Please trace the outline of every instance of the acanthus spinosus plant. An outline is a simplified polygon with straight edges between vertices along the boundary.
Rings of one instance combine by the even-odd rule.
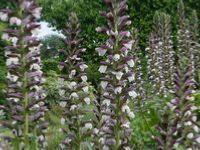
[[[154,30],[152,42],[150,47],[154,48],[153,53],[149,52],[149,68],[148,68],[150,72],[153,72],[153,75],[150,75],[150,80],[154,80],[154,84],[157,84],[158,90],[157,88],[158,93],[166,97],[168,92],[171,88],[172,90],[173,83],[173,79],[175,67],[175,53],[173,49],[173,44],[171,36],[171,20],[170,16],[164,13],[155,12],[157,13],[154,16]]]
[[[177,57],[178,55],[178,60],[180,63],[179,67],[182,69],[186,67],[188,65],[186,64],[191,64],[192,70],[193,74],[192,72],[193,80],[195,76],[194,72],[195,74],[195,49],[196,47],[194,46],[195,42],[193,40],[193,35],[192,33],[195,28],[191,30],[190,29],[189,24],[189,20],[186,18],[185,13],[185,8],[184,4],[182,0],[180,0],[179,4],[178,5],[178,13],[179,21],[177,37],[178,45],[178,52]]]
[[[155,138],[158,143],[159,150],[160,149],[164,150],[171,149],[178,149],[180,148],[190,150],[195,150],[200,148],[200,130],[199,126],[197,122],[197,114],[195,113],[198,108],[195,105],[195,99],[193,96],[194,92],[193,87],[194,82],[192,78],[192,68],[190,65],[185,72],[183,71],[178,70],[175,75],[175,79],[174,82],[175,86],[174,91],[174,99],[171,100],[167,105],[162,120],[160,124],[157,128],[160,133],[160,137]]]
[[[40,26],[37,19],[40,19],[41,12],[41,8],[36,5],[34,1],[25,0],[15,1],[18,10],[14,11],[9,9],[0,10],[0,17],[1,21],[8,22],[8,29],[6,29],[2,35],[2,39],[6,41],[7,45],[5,48],[6,65],[8,70],[7,75],[7,104],[5,108],[5,112],[8,112],[9,120],[2,123],[2,125],[11,129],[14,135],[11,137],[14,148],[19,149],[29,149],[31,144],[38,143],[39,147],[45,146],[45,138],[44,134],[47,124],[44,119],[44,116],[46,109],[44,101],[46,95],[42,85],[44,82],[43,73],[41,70],[40,47],[40,42],[38,38],[34,36],[37,32]]]
[[[194,10],[192,13],[192,14],[190,18],[190,27],[189,25],[190,29],[192,42],[191,44],[191,48],[194,52],[193,51],[194,55],[194,72],[195,80],[197,84],[198,88],[200,85],[199,86],[200,81],[199,77],[200,71],[199,73],[200,67],[200,45],[198,37],[199,37],[199,22],[198,24],[199,20],[197,14],[198,13]]]
[[[64,40],[66,47],[65,49],[61,51],[64,61],[60,63],[60,66],[62,74],[61,80],[63,80],[63,82],[67,82],[67,86],[62,87],[59,92],[63,100],[60,103],[61,107],[64,109],[63,116],[61,119],[61,124],[67,126],[61,130],[66,134],[66,138],[64,140],[60,145],[62,149],[69,148],[69,149],[74,148],[80,149],[89,138],[91,138],[91,133],[93,128],[92,119],[87,117],[90,113],[91,105],[91,100],[89,96],[89,86],[87,82],[86,68],[88,67],[80,56],[87,50],[81,47],[81,42],[84,40],[80,38],[80,25],[76,14],[72,12],[69,16],[69,20],[63,32],[66,38]]]
[[[102,96],[100,105],[101,109],[101,127],[98,133],[100,136],[100,142],[103,149],[107,149],[111,148],[116,149],[124,149],[122,148],[130,149],[130,140],[132,131],[131,124],[129,119],[134,118],[134,113],[130,109],[129,105],[133,99],[137,97],[136,93],[133,86],[134,76],[133,68],[135,64],[133,56],[129,54],[132,49],[133,41],[131,38],[131,33],[127,29],[131,24],[131,22],[128,15],[124,15],[128,7],[125,0],[104,0],[105,3],[108,8],[108,12],[101,12],[101,15],[106,18],[107,22],[106,26],[96,28],[97,32],[103,33],[108,37],[107,41],[103,45],[96,49],[100,56],[105,56],[105,60],[100,63],[99,71],[104,76],[101,78]]]
[[[139,39],[139,34],[138,30],[133,28],[131,33],[133,42],[132,51],[130,52],[133,57],[134,57],[135,61],[134,71],[135,73],[135,81],[134,79],[133,85],[137,94],[138,94],[138,97],[137,97],[139,101],[136,102],[140,105],[144,105],[143,104],[145,101],[147,97],[145,96],[147,96],[145,84],[145,79],[142,68],[142,64],[143,62],[142,57],[143,53],[142,55],[142,50],[140,49],[138,45]]]

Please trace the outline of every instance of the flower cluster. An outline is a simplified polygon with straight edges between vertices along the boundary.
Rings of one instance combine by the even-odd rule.
[[[67,128],[63,128],[63,130],[66,134],[66,138],[60,145],[62,149],[69,148],[75,148],[79,149],[82,144],[90,137],[91,137],[89,133],[92,131],[93,127],[92,120],[87,118],[86,113],[88,116],[90,112],[91,100],[89,96],[89,86],[87,82],[86,68],[88,68],[81,57],[82,53],[87,50],[81,47],[82,38],[81,40],[80,36],[80,25],[76,14],[72,12],[69,16],[69,20],[67,24],[66,28],[63,33],[66,37],[64,41],[66,45],[66,49],[61,51],[63,58],[64,56],[64,61],[60,63],[60,68],[62,72],[62,78],[63,82],[67,81],[67,86],[62,87],[59,92],[61,97],[64,97],[60,104],[64,109],[63,117],[61,119],[61,124],[69,126]]]
[[[153,86],[155,91],[152,92],[159,94],[158,95],[168,96],[167,95],[168,90],[172,89],[173,82],[173,78],[175,67],[175,59],[174,57],[175,53],[173,50],[173,43],[171,37],[171,33],[170,16],[163,13],[156,12],[155,16],[154,17],[154,30],[150,37],[150,41],[149,45],[150,47],[146,49],[148,52],[148,66],[149,78],[152,83]]]
[[[32,136],[36,136],[38,142],[44,143],[45,138],[43,134],[44,130],[41,129],[46,128],[47,124],[44,120],[44,116],[46,109],[44,101],[46,95],[43,89],[42,84],[44,83],[43,74],[41,70],[40,47],[40,42],[33,34],[37,31],[40,26],[37,21],[40,17],[41,13],[41,8],[36,5],[34,1],[24,0],[17,4],[19,8],[17,12],[8,9],[0,10],[0,17],[1,21],[9,22],[9,29],[5,30],[1,38],[6,41],[8,46],[5,47],[6,66],[8,70],[7,75],[7,106],[6,108],[9,113],[11,119],[7,123],[3,124],[12,129],[14,136],[14,140],[19,140],[19,147],[26,149],[32,141],[31,138]]]
[[[159,126],[158,125],[158,130],[162,136],[155,138],[157,140],[160,149],[179,149],[177,148],[181,147],[184,149],[191,149],[191,150],[200,148],[200,129],[197,123],[197,116],[194,112],[198,109],[197,108],[194,103],[195,98],[193,96],[194,91],[193,89],[193,85],[194,83],[192,79],[192,70],[191,66],[187,68],[186,72],[182,71],[177,71],[174,82],[175,86],[174,93],[175,97],[167,104],[167,108],[165,110],[165,115],[163,116],[163,120]]]
[[[101,127],[98,132],[100,136],[100,142],[103,149],[108,149],[112,147],[114,149],[130,149],[129,144],[132,131],[130,125],[129,119],[134,118],[134,114],[131,110],[129,106],[129,101],[137,97],[136,93],[133,86],[133,82],[135,77],[133,70],[135,63],[133,55],[129,55],[132,49],[134,41],[131,38],[131,33],[127,29],[131,24],[131,22],[128,15],[124,15],[128,7],[125,0],[106,0],[104,1],[108,8],[108,12],[101,12],[101,15],[107,19],[107,25],[105,26],[96,28],[96,31],[102,33],[108,37],[107,41],[103,45],[96,49],[99,55],[100,56],[104,56],[105,60],[100,63],[99,71],[103,76],[101,79],[102,96],[100,105],[101,109],[101,123],[102,121]]]

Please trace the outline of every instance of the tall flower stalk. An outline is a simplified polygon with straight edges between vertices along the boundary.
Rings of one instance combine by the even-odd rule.
[[[2,36],[2,39],[7,41],[7,45],[5,48],[6,63],[8,71],[7,74],[7,103],[6,110],[9,114],[10,120],[3,124],[11,129],[13,133],[12,141],[17,145],[13,145],[18,149],[29,149],[31,144],[35,143],[40,142],[44,142],[45,138],[42,131],[47,125],[44,121],[44,116],[46,108],[44,104],[44,100],[46,96],[42,86],[44,80],[42,76],[43,72],[41,70],[40,47],[40,43],[39,39],[34,36],[40,26],[38,23],[38,19],[40,19],[41,12],[41,8],[36,5],[34,1],[24,0],[16,1],[17,11],[6,9],[0,11],[0,17],[2,21],[9,22],[9,28],[5,30]],[[34,138],[37,138],[36,142],[35,142]]]
[[[199,34],[199,22],[198,24],[199,20],[197,14],[198,13],[194,10],[192,13],[191,17],[190,18],[190,27],[189,25],[190,29],[192,42],[191,45],[191,47],[194,52],[193,51],[194,55],[194,74],[197,85],[199,88],[200,84],[199,86],[200,81],[199,77],[200,73],[200,51]]]
[[[189,24],[189,20],[186,18],[185,13],[185,9],[184,4],[182,0],[180,0],[179,4],[178,5],[178,10],[179,24],[178,28],[179,27],[177,35],[178,47],[178,55],[177,53],[179,64],[180,62],[180,68],[184,68],[188,65],[186,64],[191,64],[192,68],[193,76],[193,80],[195,77],[195,48],[194,43],[195,43],[193,39],[194,38],[194,34],[192,34],[193,30],[194,29],[190,30]]]
[[[130,126],[131,126],[129,119],[134,118],[134,113],[130,110],[129,103],[132,100],[137,97],[136,93],[133,86],[134,76],[133,68],[135,64],[133,56],[129,55],[132,48],[134,42],[131,38],[131,33],[127,29],[131,24],[131,22],[128,15],[124,15],[128,7],[125,0],[104,0],[108,10],[107,12],[101,12],[101,15],[106,18],[107,22],[105,26],[96,28],[97,32],[103,33],[104,35],[108,37],[107,41],[103,45],[96,49],[100,56],[105,56],[105,60],[100,63],[99,72],[104,76],[101,78],[102,96],[100,105],[101,109],[101,127],[99,131],[100,138],[100,142],[103,149],[110,149],[108,148],[117,149],[130,149],[130,142],[132,130]]]
[[[164,150],[173,149],[179,149],[179,148],[191,150],[195,150],[200,148],[200,130],[199,126],[197,122],[197,116],[195,112],[196,112],[197,108],[195,105],[193,94],[194,93],[193,86],[194,83],[192,79],[192,66],[188,67],[186,71],[180,71],[179,69],[175,75],[175,79],[174,84],[175,84],[174,95],[174,99],[171,100],[167,105],[165,109],[165,113],[159,126],[158,125],[158,130],[160,133],[160,137],[155,138],[158,143],[159,150],[160,149]]]
[[[135,74],[135,79],[133,85],[135,88],[135,90],[138,95],[138,99],[140,104],[142,105],[145,101],[147,97],[145,96],[147,96],[145,84],[145,77],[143,73],[142,67],[143,65],[142,66],[143,60],[142,58],[143,54],[141,49],[140,49],[138,44],[139,40],[139,34],[138,30],[133,28],[132,31],[132,39],[134,43],[133,44],[132,51],[130,52],[133,56],[135,60],[136,64],[135,62],[134,70]]]
[[[91,138],[91,134],[93,127],[92,121],[90,117],[89,117],[91,106],[90,104],[92,103],[89,96],[89,87],[87,81],[86,68],[88,67],[85,63],[81,57],[82,53],[87,50],[81,47],[81,42],[84,40],[80,38],[80,25],[78,21],[77,15],[74,13],[70,13],[69,20],[63,33],[66,37],[64,40],[66,47],[62,52],[64,57],[64,61],[60,63],[60,65],[62,72],[62,78],[63,82],[67,82],[67,86],[64,86],[60,91],[60,96],[64,97],[60,104],[64,109],[63,117],[61,119],[61,124],[66,125],[66,128],[62,128],[66,136],[65,140],[60,144],[61,148],[64,149],[68,148],[69,149],[76,148],[74,149],[79,149],[84,146],[84,145],[89,138]]]
[[[162,13],[156,12],[155,16],[154,17],[154,30],[150,38],[150,48],[146,49],[149,50],[149,60],[148,65],[149,65],[148,69],[150,73],[150,81],[153,81],[153,85],[155,89],[157,94],[160,94],[166,97],[169,90],[172,89],[173,83],[173,78],[175,67],[175,53],[173,49],[173,44],[171,36],[171,20],[170,16],[164,13]]]

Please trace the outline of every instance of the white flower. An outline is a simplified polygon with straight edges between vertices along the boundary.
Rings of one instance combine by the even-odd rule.
[[[128,105],[123,105],[122,108],[122,112],[130,113],[130,109]]]
[[[41,91],[42,90],[42,86],[35,85],[31,87],[30,86],[30,90]]]
[[[3,116],[5,114],[3,110],[0,110],[0,116]]]
[[[65,94],[65,90],[61,89],[59,91],[59,95],[62,96],[66,95]]]
[[[70,78],[71,78],[76,74],[76,70],[71,70],[69,77]]]
[[[61,125],[64,125],[65,123],[65,119],[63,118],[61,118]]]
[[[88,106],[90,103],[90,99],[91,98],[87,97],[85,98],[84,99],[85,102]]]
[[[191,126],[192,124],[192,122],[190,121],[186,122],[183,124],[186,126]]]
[[[78,84],[74,81],[72,83],[71,81],[68,85],[68,88],[71,89],[76,88],[74,87]]]
[[[5,33],[3,33],[1,38],[3,39],[1,40],[9,40],[9,34]]]
[[[21,99],[17,98],[7,98],[8,101],[20,102],[18,101]]]
[[[120,94],[122,90],[122,87],[118,86],[120,87],[115,88],[114,92],[116,93],[114,94]]]
[[[100,84],[103,89],[105,89],[107,87],[108,83],[107,81],[101,81],[101,83]]]
[[[76,105],[72,105],[70,108],[70,111],[72,111],[76,109],[78,107]]]
[[[18,41],[18,38],[16,37],[11,37],[10,36],[9,40],[9,42],[10,40],[15,47]]]
[[[41,15],[41,12],[42,8],[41,7],[37,7],[39,8],[35,8],[32,12],[32,14],[36,19],[40,19]]]
[[[197,120],[197,116],[192,116],[192,121],[196,122]]]
[[[191,109],[193,111],[197,110],[197,107],[196,106],[192,106]]]
[[[190,111],[186,111],[184,115],[185,116],[191,116],[192,112]]]
[[[198,126],[195,125],[193,128],[195,132],[199,133],[199,129]]]
[[[20,78],[18,76],[14,75],[13,75],[8,72],[7,75],[7,80],[8,78],[11,82],[15,82]]]
[[[96,48],[95,50],[98,52],[99,56],[104,56],[107,50],[102,48]]]
[[[127,63],[131,68],[134,67],[135,63],[134,63],[133,59],[131,59],[127,61]]]
[[[83,75],[85,76],[81,76],[82,81],[85,82],[87,81],[87,76]]]
[[[82,88],[85,93],[88,93],[89,89],[89,88],[90,87],[86,86]]]
[[[64,108],[67,104],[67,102],[63,101],[62,101],[58,104],[60,104],[60,106]]]
[[[19,63],[19,58],[17,57],[10,57],[12,58],[8,58],[6,61],[6,65],[8,66],[14,64],[14,65],[18,65]]]
[[[131,150],[131,148],[127,146],[123,148],[125,149],[123,150]]]
[[[15,25],[20,26],[22,22],[21,19],[20,19],[16,17],[11,17],[10,20],[10,25]]]
[[[76,92],[72,92],[74,93],[71,93],[70,97],[77,98],[79,98],[78,94]]]
[[[197,143],[200,143],[200,136],[197,138],[196,139]]]
[[[188,139],[192,139],[194,136],[194,134],[193,133],[189,133],[187,136]]]
[[[91,123],[86,123],[85,126],[86,129],[92,129],[92,127],[93,127]]]
[[[116,62],[117,61],[120,59],[120,55],[119,54],[115,54],[113,58]]]
[[[132,75],[128,77],[129,82],[131,82],[135,80],[135,77],[133,73]]]
[[[136,92],[132,90],[133,91],[129,91],[128,93],[130,97],[136,98],[137,97],[137,93]]]
[[[87,68],[89,67],[85,64],[82,64],[78,67],[80,67],[81,71],[83,71]]]
[[[100,66],[100,67],[98,71],[101,73],[105,73],[106,69],[107,71],[107,66],[104,65]]]
[[[41,66],[35,63],[30,66],[30,70],[41,70]]]
[[[99,129],[95,128],[93,130],[94,134],[98,134],[99,133]]]
[[[135,118],[135,114],[133,112],[129,112],[128,115],[130,118]]]
[[[103,100],[102,104],[108,106],[110,105],[110,100],[108,99],[104,99],[106,100]]]
[[[3,21],[7,21],[8,19],[8,14],[3,12],[0,12],[0,20]]]
[[[119,81],[120,80],[123,74],[123,72],[116,72],[116,77]]]

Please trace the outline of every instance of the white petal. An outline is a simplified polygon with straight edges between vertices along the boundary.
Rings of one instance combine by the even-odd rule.
[[[134,67],[135,63],[134,63],[133,59],[129,59],[131,60],[127,61],[127,63],[130,67]]]
[[[87,76],[83,75],[85,76],[81,76],[82,81],[85,82],[87,81]]]
[[[134,91],[129,91],[129,93],[128,93],[130,97],[136,98],[137,97],[137,93]]]
[[[105,73],[107,69],[107,66],[103,65],[101,66],[100,67],[98,71],[101,73]]]
[[[90,103],[90,99],[91,98],[87,97],[85,98],[84,99],[85,102],[88,106]]]
[[[107,87],[108,83],[107,81],[101,81],[101,83],[100,84],[103,89],[105,89]]]

